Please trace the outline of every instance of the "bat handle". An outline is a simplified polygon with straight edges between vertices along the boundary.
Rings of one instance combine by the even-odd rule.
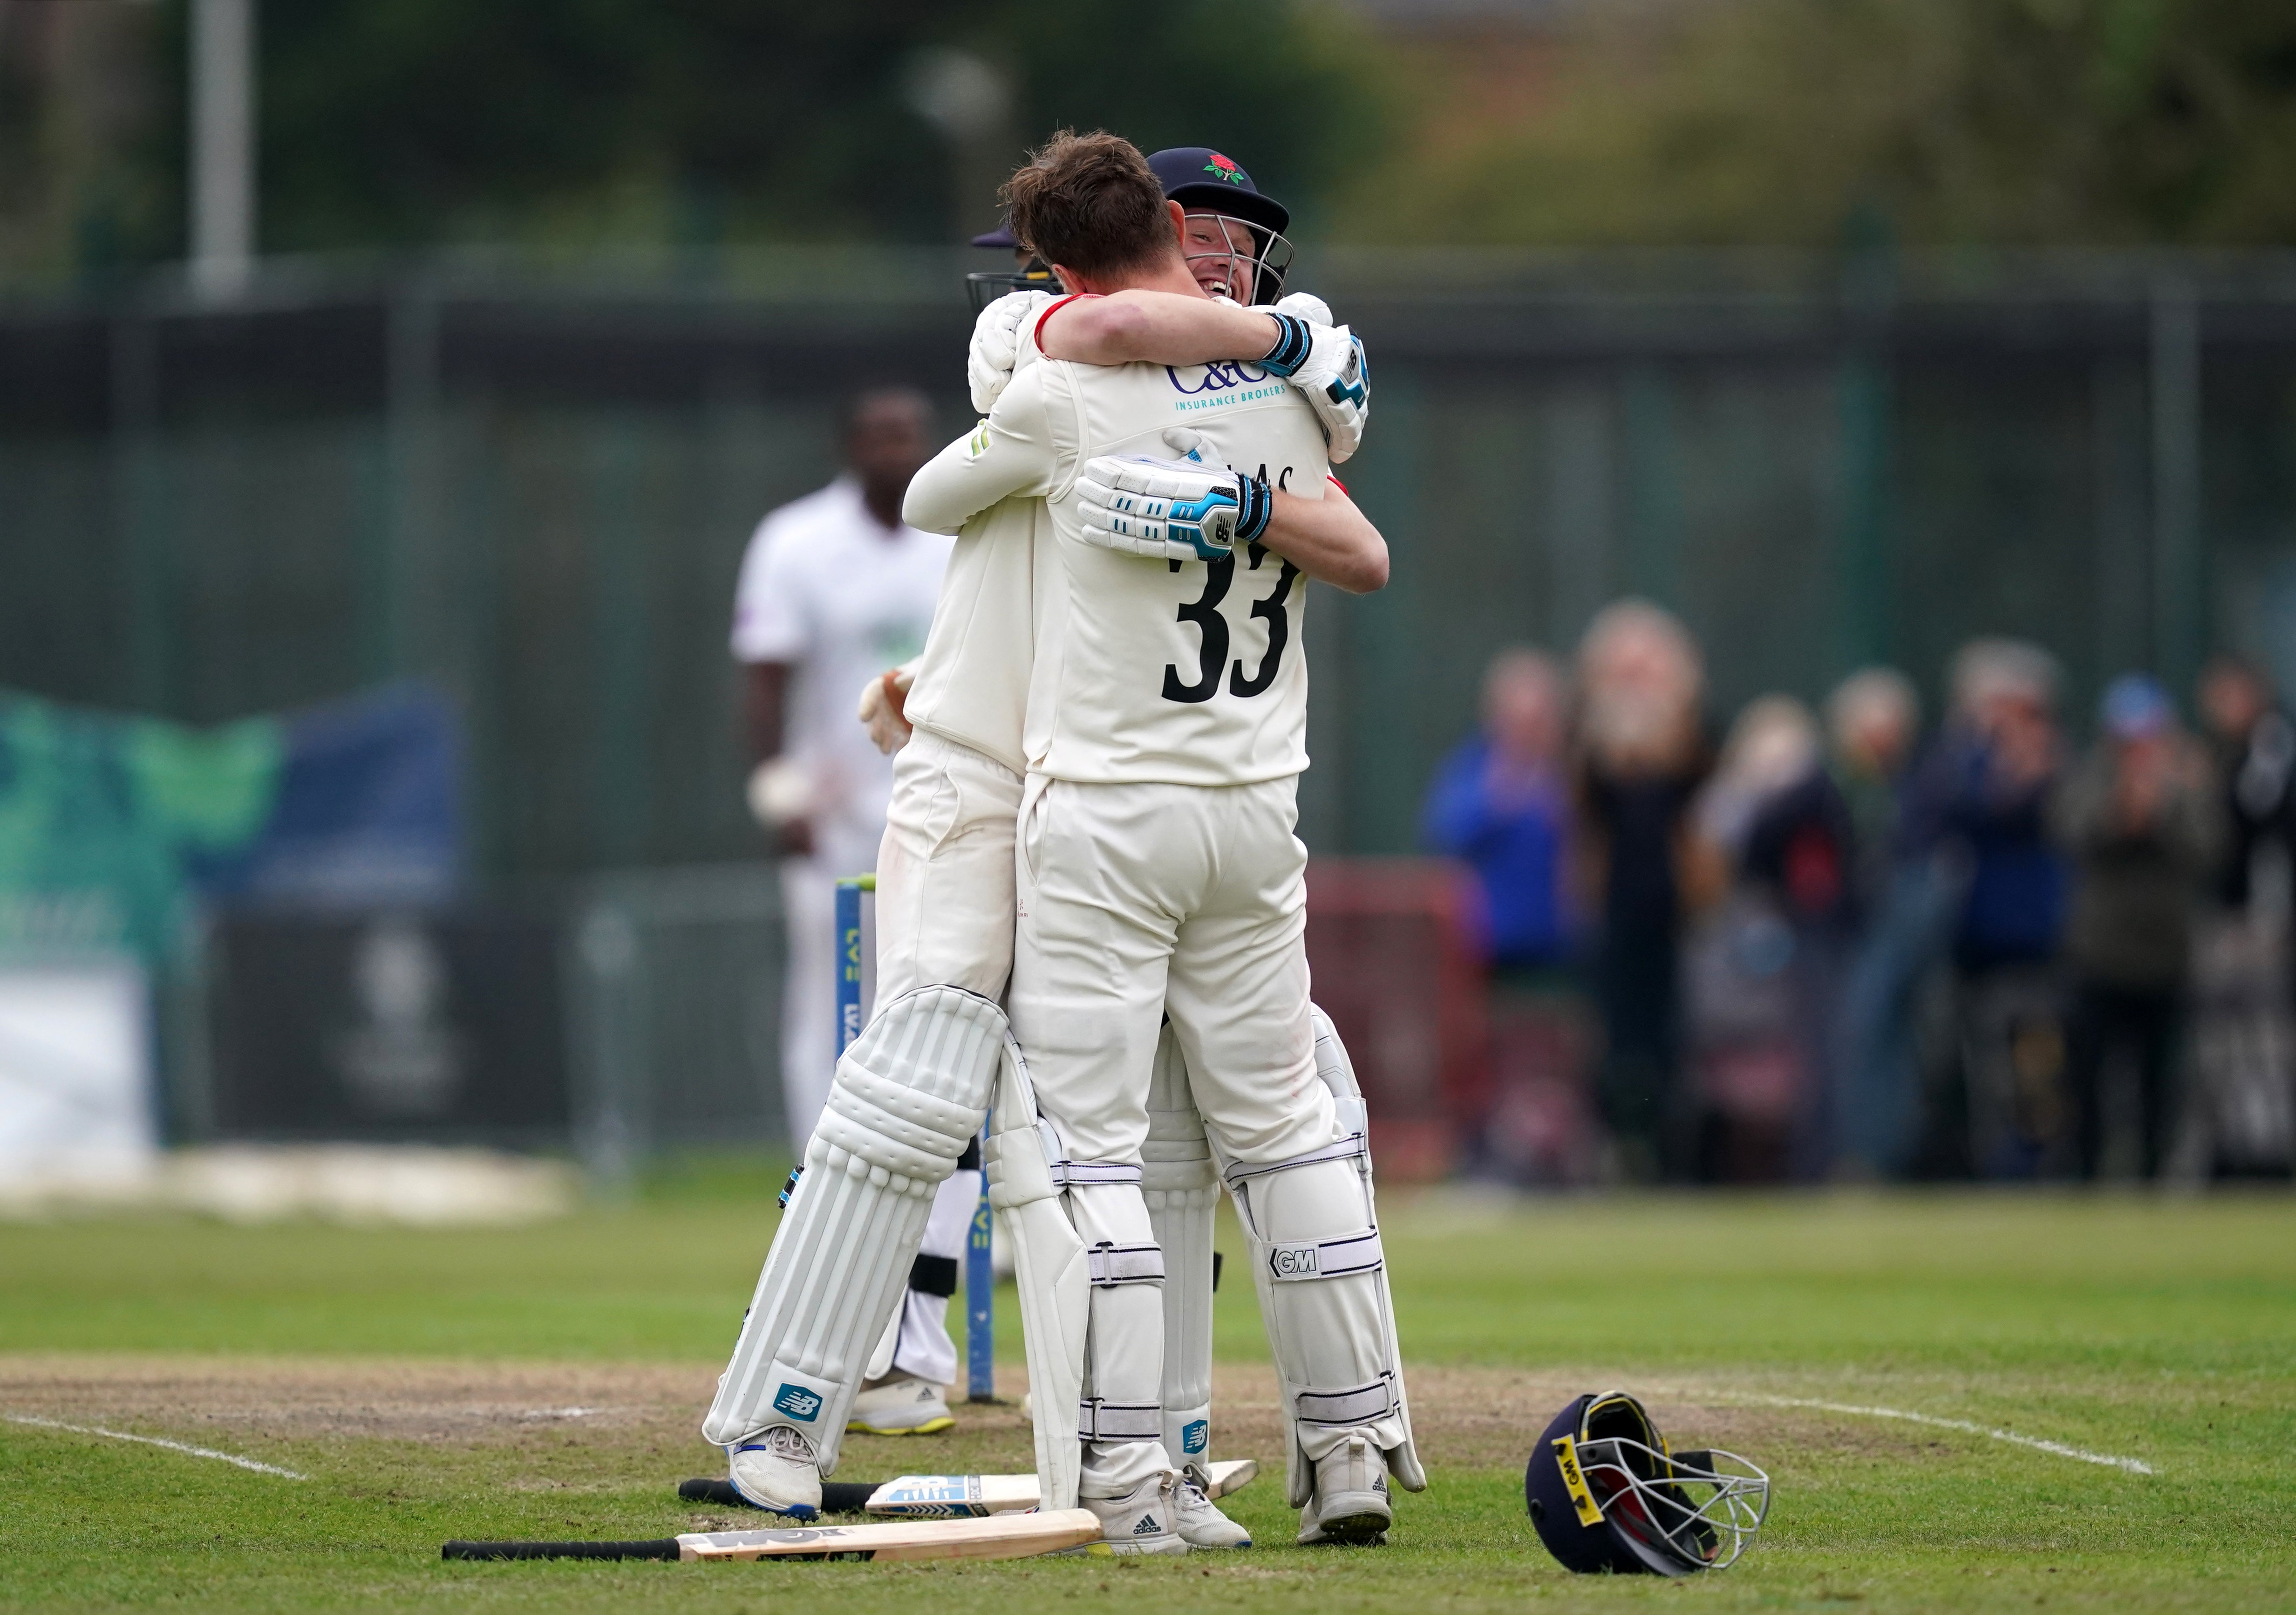
[[[441,1546],[442,1560],[478,1561],[568,1559],[678,1561],[680,1545],[676,1537],[623,1541],[448,1541]]]
[[[880,1483],[824,1481],[820,1509],[823,1513],[863,1513]],[[746,1509],[756,1507],[736,1491],[730,1479],[695,1479],[681,1481],[677,1493],[683,1500]]]

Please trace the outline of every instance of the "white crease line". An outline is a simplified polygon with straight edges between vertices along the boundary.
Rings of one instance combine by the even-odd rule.
[[[221,1461],[254,1471],[271,1474],[296,1480],[308,1479],[308,1475],[245,1457],[171,1440],[95,1427],[83,1426],[29,1415],[0,1414],[8,1422],[144,1444],[204,1458]]]
[[[2132,1473],[2148,1475],[2155,1473],[2151,1466],[2137,1459],[2103,1454],[1964,1421],[1878,1406],[1848,1405],[1813,1399],[1784,1397],[1740,1393],[1740,1399],[1770,1406],[1805,1408],[1848,1414],[1896,1420],[1985,1436],[1990,1438],[2090,1463],[2118,1468]]]

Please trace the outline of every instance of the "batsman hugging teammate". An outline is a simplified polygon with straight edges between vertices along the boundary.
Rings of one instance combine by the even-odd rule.
[[[1300,573],[1357,589],[1384,581],[1384,544],[1325,476],[1325,438],[1350,449],[1361,424],[1360,353],[1345,331],[1210,302],[1181,249],[1203,219],[1174,203],[1129,145],[1098,136],[1059,138],[1013,179],[1013,226],[1071,288],[1117,295],[1031,320],[1019,337],[1024,361],[983,427],[933,461],[910,490],[910,520],[960,537],[908,708],[918,737],[902,754],[881,877],[880,1017],[849,1053],[706,1430],[732,1449],[737,1482],[753,1500],[803,1512],[834,1460],[853,1363],[922,1224],[922,1207],[997,1092],[989,1158],[992,1190],[1016,1237],[1046,1503],[1079,1494],[1126,1547],[1185,1552],[1168,1383],[1161,1360],[1164,1254],[1144,1178],[1195,1175],[1209,1266],[1210,1153],[1226,1171],[1245,1223],[1292,1423],[1291,1472],[1306,1540],[1367,1538],[1387,1526],[1386,1471],[1417,1486],[1355,1097],[1334,1039],[1319,1051],[1308,1006],[1292,787],[1305,761]],[[1090,359],[1158,325],[1142,302],[1196,302],[1222,344],[1171,358],[1260,352],[1256,366],[1078,365],[1060,344],[1066,315]],[[983,848],[977,894],[1013,839],[1013,759],[1029,772],[1012,1007],[1035,1071],[1035,1093],[995,1003],[1014,911],[964,903],[967,842]],[[1215,219],[1223,251],[1265,267],[1266,242],[1241,221]],[[1021,745],[964,721],[1017,710],[1016,672],[1028,702]],[[1246,184],[1224,159],[1204,165],[1214,184]]]

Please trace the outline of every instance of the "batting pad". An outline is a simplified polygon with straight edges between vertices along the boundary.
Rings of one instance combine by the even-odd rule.
[[[828,1102],[808,1148],[805,1167],[768,1254],[731,1361],[701,1429],[718,1446],[741,1442],[775,1424],[788,1424],[812,1440],[823,1475],[833,1474],[841,1437],[870,1353],[907,1282],[936,1192],[983,1123],[1007,1034],[1004,1014],[990,1001],[953,986],[915,988],[885,1006],[840,1059]]]
[[[1324,1011],[1311,1003],[1310,1013],[1315,1033],[1314,1053],[1317,1077],[1333,1096],[1335,1114],[1343,1128],[1363,1135],[1365,1146],[1358,1161],[1368,1221],[1376,1226],[1374,1174],[1368,1147],[1367,1109],[1350,1059],[1334,1025]],[[1404,1440],[1386,1453],[1390,1471],[1408,1492],[1425,1490],[1426,1481],[1412,1435],[1390,1288],[1383,1265],[1378,1277],[1378,1299],[1386,1337],[1385,1361],[1392,1366],[1397,1421],[1400,1426]]]
[[[1148,1100],[1149,1130],[1143,1149],[1142,1188],[1153,1235],[1163,1254],[1161,1408],[1164,1445],[1172,1463],[1204,1473],[1210,1463],[1214,1219],[1220,1188],[1201,1118],[1192,1098],[1185,1063],[1168,1025],[1160,1037]]]
[[[1016,1042],[1006,1037],[1005,1055],[982,1153],[992,1205],[1001,1215],[1014,1252],[1016,1285],[1022,1318],[1043,1508],[1062,1509],[1076,1506],[1080,1473],[1078,1417],[1090,1309],[1090,1269],[1085,1248],[1062,1205],[1062,1153],[1048,1125],[1040,1122],[1027,1068]]]
[[[1310,1499],[1316,1462],[1359,1432],[1382,1449],[1390,1470],[1406,1490],[1423,1490],[1426,1481],[1413,1443],[1373,1191],[1364,1102],[1349,1061],[1327,1017],[1315,1009],[1316,1073],[1332,1094],[1341,1138],[1323,1149],[1280,1162],[1226,1164],[1225,1174],[1242,1223],[1292,1434],[1287,1457],[1290,1501],[1303,1507]]]

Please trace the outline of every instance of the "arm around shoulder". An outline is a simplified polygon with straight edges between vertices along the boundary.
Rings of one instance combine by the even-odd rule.
[[[1021,371],[997,400],[995,408],[965,436],[947,446],[914,475],[904,497],[903,521],[922,531],[955,534],[974,515],[1014,495],[1040,495],[1049,490],[1058,471],[1036,366]]]
[[[1278,340],[1278,323],[1267,314],[1213,299],[1134,288],[1106,296],[1075,299],[1060,304],[1043,318],[1040,334],[1043,352],[1052,358],[1103,366],[1143,362],[1178,366],[1256,358],[1267,353]]]
[[[1384,537],[1335,482],[1327,482],[1322,499],[1307,499],[1279,490],[1275,492],[1271,517],[1259,541],[1316,580],[1358,595],[1374,592],[1386,586],[1390,574],[1390,557]]]

